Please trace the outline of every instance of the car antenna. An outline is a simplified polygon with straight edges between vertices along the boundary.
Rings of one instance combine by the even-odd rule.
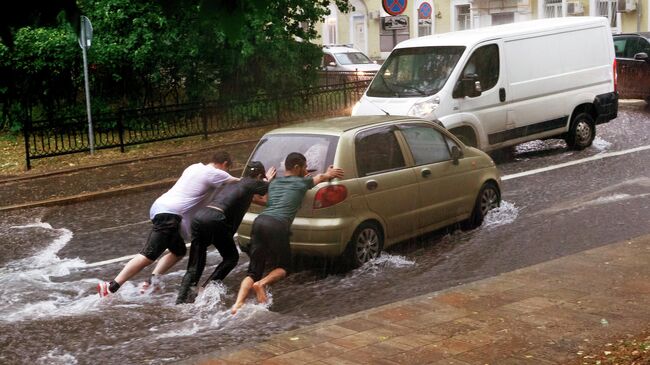
[[[374,103],[369,101],[370,103],[381,111],[387,116],[390,116],[390,114],[385,110],[380,107]]]

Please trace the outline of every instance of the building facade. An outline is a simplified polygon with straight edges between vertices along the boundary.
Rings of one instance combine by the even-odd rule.
[[[330,5],[330,15],[317,25],[321,37],[317,42],[324,44],[351,44],[368,55],[371,59],[385,59],[395,45],[403,40],[427,35],[542,18],[573,16],[603,16],[609,19],[613,33],[642,32],[650,31],[648,12],[650,8],[650,0],[407,0],[403,12],[397,16],[392,16],[383,9],[381,0],[350,0],[353,10],[347,13],[341,13],[334,4]]]

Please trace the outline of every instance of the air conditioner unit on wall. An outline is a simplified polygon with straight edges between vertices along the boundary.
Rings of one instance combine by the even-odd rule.
[[[621,12],[631,12],[636,10],[636,0],[618,0],[618,11]]]
[[[577,15],[582,14],[584,13],[584,9],[582,3],[578,2],[568,2],[567,5],[567,14],[570,15]]]

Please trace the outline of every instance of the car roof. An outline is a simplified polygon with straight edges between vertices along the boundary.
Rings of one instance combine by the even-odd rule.
[[[376,116],[350,116],[322,119],[303,122],[289,126],[275,129],[266,134],[315,134],[340,135],[347,131],[361,128],[373,125],[389,124],[393,122],[406,121],[414,121],[434,124],[425,120],[413,117],[399,116],[393,116],[380,115]]]
[[[405,48],[435,46],[461,46],[472,47],[477,44],[486,41],[499,38],[561,28],[566,28],[574,26],[590,26],[606,23],[606,18],[600,17],[567,17],[563,18],[554,18],[540,19],[472,29],[445,33],[409,39],[398,44],[395,49]]]
[[[324,47],[323,45],[323,51],[331,53],[357,53],[362,52],[350,46],[341,45],[337,45],[329,46],[325,45]]]
[[[626,36],[635,35],[650,39],[650,32],[638,32],[634,33],[621,33],[613,35],[614,39],[615,38],[619,36]]]

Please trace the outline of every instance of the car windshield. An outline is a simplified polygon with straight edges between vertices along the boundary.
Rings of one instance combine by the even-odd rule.
[[[361,64],[369,64],[373,63],[367,56],[360,52],[352,52],[348,53],[338,53],[334,54],[340,65]]]
[[[386,97],[416,97],[435,94],[443,87],[465,49],[463,46],[441,46],[439,47],[423,47],[398,49],[392,52],[372,82],[367,92],[367,96]]]
[[[301,153],[306,157],[308,169],[313,171],[312,176],[326,171],[327,167],[333,163],[334,156],[338,142],[338,137],[329,135],[303,134],[274,134],[263,137],[251,157],[251,161],[261,161],[267,169],[273,166],[277,168],[277,176],[283,176],[285,171],[284,164],[287,155],[292,152],[297,152]]]

